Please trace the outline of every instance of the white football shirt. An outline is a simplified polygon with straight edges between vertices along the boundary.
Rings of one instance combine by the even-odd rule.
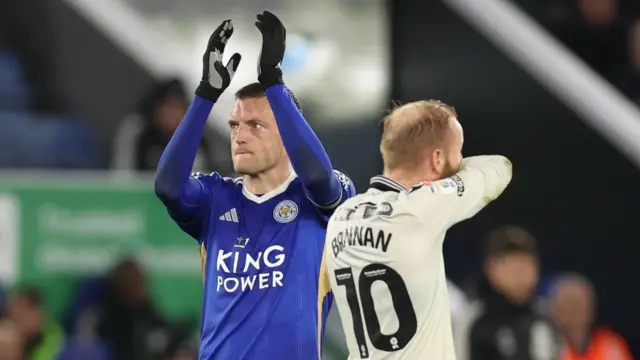
[[[446,231],[453,225],[474,215],[503,192],[511,179],[512,168],[509,160],[501,156],[478,156],[464,159],[459,173],[449,178],[432,182],[425,182],[409,188],[383,176],[373,177],[370,190],[345,201],[336,211],[329,221],[325,245],[324,262],[343,326],[350,354],[348,359],[414,359],[455,360],[455,355],[442,247]]]

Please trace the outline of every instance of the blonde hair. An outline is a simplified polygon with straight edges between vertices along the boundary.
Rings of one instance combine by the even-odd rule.
[[[384,163],[385,169],[410,168],[417,166],[422,162],[425,149],[440,146],[448,131],[450,118],[456,118],[457,114],[454,108],[438,100],[423,100],[400,105],[395,103],[394,108],[383,120],[383,130],[380,148]]]

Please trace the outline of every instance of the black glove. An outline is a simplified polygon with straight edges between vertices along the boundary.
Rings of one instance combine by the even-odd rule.
[[[241,54],[235,53],[225,67],[222,63],[223,55],[225,47],[229,39],[233,32],[233,24],[231,20],[226,20],[214,31],[209,40],[206,51],[203,57],[203,71],[201,81],[195,92],[198,96],[209,100],[215,102],[229,85],[237,69],[241,59]]]
[[[284,56],[286,44],[286,29],[280,20],[273,14],[265,10],[263,13],[257,15],[256,27],[260,30],[263,40],[258,66],[258,81],[267,88],[276,84],[284,84],[282,77],[283,75],[280,66]]]

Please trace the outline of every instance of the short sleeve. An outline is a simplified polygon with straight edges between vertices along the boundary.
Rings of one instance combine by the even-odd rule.
[[[412,188],[409,196],[417,208],[427,216],[432,216],[435,208],[442,215],[447,217],[446,226],[451,226],[459,222],[470,218],[476,214],[488,204],[500,196],[512,179],[512,166],[510,161],[502,156],[494,155],[492,156],[477,156],[464,159],[459,173],[451,177],[433,182],[425,182]]]
[[[183,204],[187,207],[191,206],[196,209],[194,213],[188,214],[189,216],[185,218],[185,214],[179,213],[169,210],[169,214],[179,227],[186,233],[195,239],[201,245],[209,229],[209,217],[213,204],[213,200],[217,193],[223,190],[225,182],[233,181],[231,179],[222,177],[217,173],[206,174],[198,172],[191,173],[190,180],[191,186],[200,186],[199,204]]]

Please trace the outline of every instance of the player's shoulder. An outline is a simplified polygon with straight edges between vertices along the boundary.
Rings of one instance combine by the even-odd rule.
[[[208,174],[200,172],[195,172],[191,174],[191,177],[199,181],[203,186],[208,187],[228,187],[233,188],[237,186],[242,186],[243,182],[242,177],[233,178],[223,176],[217,172],[208,173]]]
[[[371,201],[376,197],[381,195],[381,192],[374,189],[368,189],[366,192],[353,195],[344,201],[339,207],[354,207],[359,204],[364,202]]]
[[[415,185],[410,189],[409,194],[418,192],[435,195],[452,195],[463,196],[465,189],[465,185],[461,177],[457,175],[455,175],[436,181],[424,181]]]
[[[333,174],[343,187],[347,188],[345,187],[353,186],[353,184],[351,180],[348,175],[344,172],[338,169],[333,168]]]

